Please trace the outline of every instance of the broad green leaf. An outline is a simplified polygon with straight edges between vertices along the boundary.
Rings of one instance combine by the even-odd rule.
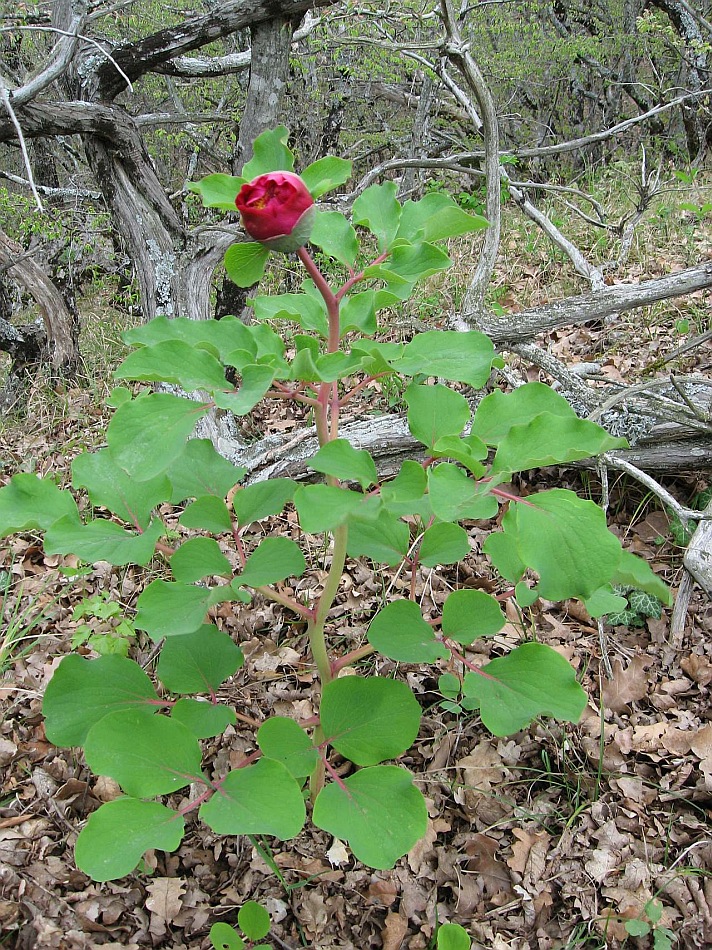
[[[219,408],[228,410],[236,416],[243,416],[250,412],[263,398],[270,388],[275,378],[275,371],[273,367],[260,364],[244,365],[240,371],[241,379],[240,386],[236,392],[217,392],[213,393],[215,405]]]
[[[417,282],[435,274],[448,269],[452,266],[452,262],[445,252],[432,244],[425,243],[396,245],[391,252],[384,266],[385,272],[405,281],[411,286]],[[434,334],[447,331],[426,331]]]
[[[423,374],[448,380],[466,383],[474,388],[481,388],[489,377],[495,355],[493,344],[488,337],[476,331],[463,332],[436,330],[418,334],[404,348],[400,359],[392,362],[396,371],[408,375]],[[442,434],[459,434],[458,430]]]
[[[209,937],[213,946],[214,950],[245,950],[246,946],[233,927],[225,923],[219,922],[212,925],[209,933]]]
[[[306,570],[306,563],[303,553],[297,544],[289,538],[278,536],[264,538],[258,547],[248,558],[240,574],[235,577],[233,586],[249,586],[254,588],[279,582],[289,577],[299,577]]]
[[[486,541],[486,552],[495,567],[502,577],[516,585],[524,574],[527,566],[522,560],[515,535],[502,532],[497,532],[489,535]]]
[[[197,422],[209,409],[208,405],[166,393],[148,393],[120,406],[109,423],[106,435],[110,453],[115,463],[132,477],[138,480],[147,480],[167,471],[182,451]]]
[[[299,834],[305,822],[306,810],[300,787],[284,765],[275,760],[263,758],[256,763],[230,772],[220,783],[215,793],[200,809],[200,816],[215,833],[222,835],[242,835],[259,834],[272,835],[283,841]]]
[[[408,408],[408,424],[412,435],[430,449],[434,448],[435,444],[445,436],[458,436],[470,419],[470,408],[465,397],[443,385],[437,384],[430,386],[411,383],[403,394]]]
[[[448,522],[443,522],[432,525],[426,530],[420,545],[419,560],[425,567],[432,567],[457,563],[469,553],[470,547],[467,533],[461,526]]]
[[[469,936],[464,928],[457,924],[448,923],[438,926],[436,935],[437,945],[437,950],[471,950],[471,941]]]
[[[488,221],[480,215],[470,214],[462,210],[450,196],[442,193],[430,193],[418,201],[407,201],[404,205],[397,237],[413,242],[420,241],[433,242],[488,228]]]
[[[628,606],[628,602],[625,597],[615,594],[609,584],[595,591],[590,597],[585,599],[584,603],[587,611],[592,618],[604,617],[608,614],[618,614],[627,610]]]
[[[142,801],[134,798],[120,798],[104,804],[90,815],[87,823],[78,836],[75,848],[75,859],[78,867],[95,881],[102,882],[117,879],[129,874],[136,868],[145,852],[154,849],[170,852],[178,847],[184,835],[185,828],[183,816],[159,803]]]
[[[227,706],[203,701],[189,697],[177,701],[171,711],[171,718],[185,725],[195,737],[199,739],[210,738],[222,734],[228,725],[235,725],[236,717],[234,710]]]
[[[269,516],[279,514],[287,503],[292,500],[297,486],[293,480],[286,478],[274,478],[266,481],[256,483],[240,489],[234,494],[232,504],[240,526],[244,527],[253,522]]]
[[[604,512],[592,502],[581,499],[574,493],[562,488],[536,494],[510,507],[502,521],[503,530],[511,536],[521,562],[539,574],[538,589],[541,597],[560,602],[570,597],[586,598],[611,581],[618,568],[622,552],[620,541],[608,530]],[[484,549],[499,569],[497,545],[492,546],[491,537],[485,542]]]
[[[402,515],[420,512],[427,486],[427,475],[422,465],[412,460],[405,460],[395,478],[382,484],[381,489],[381,498],[385,506],[395,514]]]
[[[42,710],[45,720],[45,732],[49,742],[61,747],[81,746],[90,728],[105,715],[113,711],[129,709],[137,710],[147,717],[155,715],[158,697],[149,677],[136,662],[117,655],[104,656],[94,659],[87,659],[71,653],[63,659],[47,685],[44,696]]]
[[[246,179],[221,173],[216,173],[205,177],[196,182],[186,181],[187,190],[201,196],[204,207],[211,207],[236,213],[235,199]]]
[[[481,478],[487,470],[481,461],[488,457],[488,449],[484,442],[476,436],[470,434],[464,437],[452,435],[441,438],[434,444],[433,451],[433,456],[451,458],[465,466],[475,478]]]
[[[253,158],[242,167],[241,174],[248,182],[259,176],[269,172],[282,170],[292,172],[294,168],[294,159],[293,154],[287,145],[289,133],[285,126],[279,126],[274,129],[268,130],[262,133],[253,141]]]
[[[232,531],[232,520],[226,504],[221,497],[210,494],[195,499],[183,512],[178,520],[183,527],[204,529],[216,534]]]
[[[199,537],[193,537],[184,542],[170,558],[171,571],[175,580],[183,583],[190,584],[211,576],[232,576],[233,571],[230,563],[220,549],[219,545],[213,538]]]
[[[231,587],[220,587],[211,589],[177,582],[173,583],[158,579],[152,582],[146,587],[137,600],[137,614],[134,622],[136,627],[147,632],[156,643],[161,638],[195,633],[205,622],[205,617],[209,607],[223,599],[232,599]]]
[[[175,505],[188,498],[198,498],[202,496],[213,495],[223,499],[228,493],[246,474],[246,468],[236,466],[218,453],[209,439],[189,439],[183,452],[175,459],[167,472],[172,488],[170,500]]]
[[[319,755],[310,738],[295,721],[286,717],[275,716],[268,719],[259,727],[256,737],[257,742],[265,757],[281,762],[295,778],[305,778],[312,773],[317,763]]]
[[[433,511],[438,518],[444,521],[475,520],[489,519],[497,515],[498,505],[496,498],[488,492],[486,485],[478,485],[463,470],[448,462],[442,462],[430,468],[428,472],[429,497]]]
[[[463,682],[463,692],[478,701],[483,724],[495,735],[502,736],[513,734],[526,727],[535,717],[545,715],[564,721],[577,722],[587,702],[587,695],[576,679],[574,670],[560,654],[545,645],[531,642],[523,644],[505,656],[494,659],[483,667],[479,673],[467,672]]]
[[[258,354],[258,347],[254,327],[245,325],[241,320],[234,316],[228,315],[219,320],[196,320],[188,318],[177,318],[157,317],[148,322],[125,331],[122,335],[125,342],[133,346],[150,346],[167,342],[181,341],[196,349],[204,350],[225,362],[228,354],[237,350],[248,351],[254,359]]]
[[[188,728],[176,720],[162,715],[148,717],[136,710],[121,710],[104,715],[89,731],[83,747],[87,764],[95,773],[113,778],[130,797],[145,798],[171,793],[196,781],[203,781],[201,770],[201,749],[197,739]]]
[[[339,331],[341,336],[350,331],[356,331],[368,335],[376,334],[377,327],[375,301],[375,293],[372,289],[363,292],[346,296],[341,305],[339,317]]]
[[[328,256],[349,267],[353,266],[357,256],[359,247],[356,232],[344,215],[339,212],[317,209],[314,225],[310,237],[310,243],[321,249]]]
[[[269,255],[269,250],[262,244],[255,242],[244,242],[231,245],[224,256],[224,264],[229,278],[239,287],[248,288],[255,284],[262,278]]]
[[[127,522],[145,530],[151,519],[151,512],[161,502],[170,500],[172,495],[171,482],[165,473],[151,479],[139,481],[128,476],[124,470],[117,466],[108,450],[104,448],[92,453],[84,453],[75,458],[72,464],[73,487],[87,489],[92,505],[104,507]]]
[[[398,518],[384,512],[375,520],[365,520],[355,517],[349,518],[349,527],[347,551],[351,557],[366,556],[374,561],[392,566],[399,564],[407,556],[410,544],[410,531],[407,525]]]
[[[505,624],[506,620],[496,599],[484,591],[462,589],[450,593],[443,606],[442,623],[442,631],[443,635],[463,645],[469,645],[477,638],[496,634]]]
[[[427,807],[421,792],[414,786],[410,772],[395,766],[377,766],[359,770],[339,784],[331,782],[319,794],[314,805],[313,820],[315,825],[342,840],[347,841],[355,857],[368,866],[379,869],[390,868],[424,836],[427,829]]]
[[[158,678],[169,692],[180,694],[213,692],[229,677],[242,667],[244,660],[242,652],[228,634],[209,624],[205,624],[192,633],[166,639],[159,656],[157,671]]]
[[[618,448],[624,448],[628,446],[627,440],[611,436],[597,424],[574,416],[566,417],[542,413],[525,424],[513,425],[499,443],[491,468],[492,474],[517,472],[534,468],[574,461],[593,456]]]
[[[266,296],[258,296],[253,302],[256,320],[286,320],[297,322],[303,330],[317,333],[325,339],[328,337],[328,319],[323,299],[304,293],[292,293]]]
[[[161,381],[177,385],[186,390],[204,389],[209,391],[227,388],[228,384],[225,377],[225,371],[220,361],[204,349],[200,349],[180,340],[169,340],[149,346],[143,346],[128,355],[114,374],[115,378],[120,379],[143,381]]]
[[[496,390],[483,398],[478,405],[473,419],[472,432],[480,437],[487,445],[498,445],[513,426],[526,424],[544,412],[563,419],[576,417],[575,412],[565,398],[550,387],[542,383],[532,381],[508,393]]]
[[[642,937],[646,936],[650,933],[651,929],[650,925],[646,921],[639,919],[632,919],[630,920],[626,920],[624,925],[627,932],[630,936],[637,937]]]
[[[439,659],[448,657],[449,651],[435,636],[432,626],[425,621],[417,604],[409,600],[393,600],[377,613],[371,622],[368,632],[369,643],[385,656],[398,661],[412,663],[434,663]]]
[[[365,450],[357,450],[345,439],[336,439],[323,445],[307,464],[309,468],[321,473],[333,476],[341,480],[358,482],[361,488],[365,490],[371,485],[376,484],[378,480],[378,475],[375,464],[370,454]]]
[[[69,491],[59,489],[51,479],[38,477],[29,473],[20,473],[13,476],[7,485],[0,489],[0,536],[4,537],[15,532],[37,529],[45,530],[56,521],[65,517],[72,519],[75,523],[79,523],[79,513],[73,497]]]
[[[344,488],[324,485],[299,486],[294,495],[294,504],[297,509],[302,530],[308,533],[316,533],[332,530],[346,522],[350,514],[355,513],[362,507],[364,496]]]
[[[316,199],[345,183],[352,175],[352,163],[339,157],[327,156],[312,163],[299,174],[312,196]]]
[[[668,606],[672,606],[673,598],[670,590],[667,586],[653,571],[648,562],[626,550],[622,550],[619,563],[611,580],[613,584],[625,587],[629,586],[649,593]]]
[[[362,678],[358,676],[348,676],[331,681],[324,686],[320,710],[321,725],[327,739],[340,754],[361,766],[372,765],[387,759],[395,758],[409,748],[417,735],[421,716],[420,706],[409,687],[404,682],[378,677]]]
[[[389,181],[382,184],[371,185],[354,202],[352,212],[352,220],[355,225],[364,225],[376,236],[379,252],[389,249],[398,230],[401,212],[401,207],[396,197],[397,187],[395,183]]]
[[[165,532],[165,528],[161,520],[154,520],[144,532],[128,531],[115,523],[107,520],[94,520],[85,525],[78,524],[69,516],[61,519],[48,528],[44,540],[44,549],[47,554],[72,554],[89,563],[105,561],[117,566],[129,564],[145,565],[153,558],[156,542]]]

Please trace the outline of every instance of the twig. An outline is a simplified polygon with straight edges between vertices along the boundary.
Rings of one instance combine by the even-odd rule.
[[[21,126],[18,120],[10,100],[9,90],[0,76],[0,97],[14,127],[16,132],[28,177],[29,184],[36,202],[37,210],[42,213],[44,212],[44,207],[34,181],[30,160]]]
[[[701,520],[710,516],[701,511],[684,507],[661,485],[649,475],[631,463],[618,457],[612,452],[602,453],[601,458],[608,466],[622,471],[634,478],[655,494],[680,520],[685,527],[688,520]]]

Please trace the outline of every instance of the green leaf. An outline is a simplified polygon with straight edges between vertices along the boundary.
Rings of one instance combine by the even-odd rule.
[[[281,513],[285,505],[293,498],[297,485],[293,480],[286,478],[275,478],[256,483],[240,489],[235,493],[232,503],[239,525],[243,527],[263,518]]]
[[[614,593],[610,585],[606,585],[600,588],[589,597],[585,599],[584,603],[587,611],[592,618],[605,617],[610,614],[618,614],[627,610],[628,604],[626,598]]]
[[[353,266],[357,256],[359,247],[356,232],[344,215],[339,212],[317,209],[313,228],[309,239],[310,243],[321,249],[326,255],[349,267]]]
[[[397,565],[407,556],[410,544],[410,531],[407,525],[398,518],[384,512],[375,520],[368,520],[350,517],[347,550],[350,557],[365,556],[375,561],[392,566]]]
[[[128,531],[113,522],[106,520],[93,520],[86,525],[78,524],[70,517],[64,517],[48,528],[44,540],[44,549],[47,554],[66,554],[71,553],[89,563],[105,561],[117,566],[129,564],[145,565],[150,561],[154,553],[156,542],[165,532],[165,527],[160,520],[154,520],[144,532]]]
[[[481,388],[489,377],[495,355],[493,344],[485,335],[475,331],[464,332],[436,330],[418,334],[404,347],[400,359],[392,361],[396,371],[408,375],[422,374],[468,384],[474,388]],[[446,434],[459,434],[460,430],[452,431]]]
[[[339,784],[331,783],[320,792],[314,805],[313,820],[316,826],[347,842],[356,858],[368,866],[379,869],[390,868],[424,836],[427,828],[427,809],[422,793],[413,785],[411,773],[396,766],[376,766],[359,770]]]
[[[486,484],[478,484],[458,467],[450,463],[442,462],[430,468],[428,474],[429,496],[433,511],[438,518],[444,521],[474,520],[489,519],[497,515],[498,505],[496,498],[489,492]]]
[[[420,243],[412,245],[395,245],[383,269],[385,278],[392,275],[405,281],[411,286],[417,282],[435,274],[448,269],[452,266],[452,262],[445,252],[432,244],[424,243]],[[435,334],[455,331],[426,331]],[[371,277],[373,269],[368,267],[366,274]],[[377,277],[377,272],[372,274]]]
[[[205,624],[192,633],[166,639],[158,659],[157,677],[170,692],[179,694],[213,692],[229,677],[233,675],[245,663],[242,651],[234,643],[228,634],[209,624]]]
[[[443,606],[442,623],[443,635],[463,645],[469,645],[477,638],[496,634],[505,624],[506,620],[496,599],[484,591],[462,589],[450,593]]]
[[[224,256],[224,266],[231,281],[241,288],[248,288],[255,284],[262,278],[269,255],[269,250],[262,244],[255,242],[244,242],[231,245]]]
[[[420,241],[433,242],[488,228],[488,221],[480,215],[470,214],[462,210],[450,196],[442,193],[430,193],[418,201],[407,201],[404,205],[397,237],[413,242]]]
[[[355,331],[368,335],[376,334],[377,326],[375,301],[376,295],[374,290],[368,290],[363,292],[349,295],[344,299],[340,308],[339,321],[339,333],[342,337],[346,332]]]
[[[604,512],[592,502],[581,499],[572,492],[561,488],[530,496],[524,501],[510,506],[501,523],[505,533],[510,534],[518,557],[522,563],[539,574],[539,595],[552,601],[561,601],[571,597],[586,598],[613,579],[621,559],[621,542],[608,530]],[[490,535],[483,548],[499,570],[498,554],[500,549],[491,540],[497,535]]]
[[[69,491],[59,489],[51,479],[38,477],[29,473],[20,473],[13,476],[7,485],[0,489],[0,536],[4,537],[17,532],[36,529],[45,530],[60,518],[67,517],[79,524],[79,513],[74,499]]]
[[[157,317],[145,324],[131,328],[122,334],[124,341],[132,346],[151,346],[166,342],[181,341],[193,348],[205,351],[225,362],[227,355],[237,350],[244,350],[251,355],[250,363],[258,354],[258,345],[255,335],[255,327],[245,325],[241,320],[234,316],[229,315],[219,320],[196,320],[188,318],[177,318]]]
[[[409,600],[394,600],[381,609],[372,620],[368,630],[368,642],[385,656],[397,661],[412,663],[434,663],[449,656],[449,651],[436,637],[430,624],[425,621],[417,604]]]
[[[602,428],[593,422],[575,417],[564,417],[547,413],[542,413],[525,424],[512,426],[500,442],[491,467],[492,474],[510,473],[583,459],[615,449],[628,447],[627,440],[611,436]]]
[[[545,645],[531,642],[522,644],[506,656],[497,658],[484,666],[479,673],[469,672],[464,676],[463,689],[465,695],[478,700],[483,723],[494,735],[503,736],[515,733],[524,728],[537,716],[546,715],[574,723],[580,718],[587,701],[587,695],[576,679],[574,670],[560,654]]]
[[[471,950],[471,941],[469,936],[464,928],[457,924],[449,923],[438,926],[437,930],[437,950]]]
[[[136,662],[117,655],[108,655],[93,659],[86,659],[75,654],[71,654],[63,658],[46,687],[42,709],[45,720],[45,732],[48,740],[58,747],[82,746],[89,730],[99,719],[113,711],[131,709],[141,712],[145,718],[155,715],[158,697],[149,677]]]
[[[532,382],[522,386],[509,393],[496,390],[482,399],[477,407],[474,417],[471,431],[482,439],[487,445],[498,445],[506,436],[511,428],[516,425],[526,425],[542,413],[546,413],[564,419],[576,418],[576,414],[566,399],[549,386],[538,382]]]
[[[420,562],[427,567],[433,567],[440,565],[455,564],[464,558],[470,551],[469,539],[466,531],[458,525],[448,522],[441,522],[433,525],[426,530],[421,543],[419,555]]]
[[[612,583],[617,586],[632,587],[650,594],[668,606],[672,606],[673,598],[670,590],[667,586],[653,571],[648,562],[626,550],[622,550],[617,568],[612,578]]]
[[[272,385],[276,374],[274,367],[260,364],[244,365],[240,371],[241,377],[241,383],[237,392],[214,392],[214,404],[219,408],[228,410],[236,416],[242,416],[248,413],[261,401]]]
[[[233,709],[224,705],[215,704],[187,697],[177,701],[171,711],[171,718],[183,724],[198,739],[210,738],[222,734],[228,725],[234,725],[236,721],[236,716]]]
[[[352,163],[347,160],[333,156],[327,156],[312,163],[301,172],[300,176],[314,199],[318,198],[348,181],[352,173]]]
[[[403,395],[408,408],[407,418],[410,431],[415,438],[431,450],[444,436],[458,436],[470,419],[470,408],[465,397],[441,384],[428,386],[411,383]]]
[[[198,420],[208,411],[209,406],[167,393],[148,393],[120,406],[109,423],[107,431],[107,440],[112,458],[117,465],[137,480],[147,480],[167,471],[181,453]]]
[[[650,925],[645,921],[638,919],[632,919],[626,921],[624,925],[628,934],[634,937],[642,937],[646,936],[650,933],[651,929]]]
[[[211,207],[236,213],[235,199],[246,179],[221,173],[217,173],[204,177],[196,182],[186,182],[186,189],[201,196],[204,207]]]
[[[408,686],[404,682],[378,677],[362,678],[358,676],[346,676],[327,683],[323,690],[320,711],[321,724],[326,737],[338,752],[358,765],[366,766],[397,757],[410,747],[418,733],[421,713],[419,704]]]
[[[236,466],[218,453],[209,439],[189,439],[183,451],[173,462],[167,473],[172,487],[171,502],[175,505],[188,498],[197,498],[208,495],[213,495],[223,499],[227,494],[246,474],[246,468]]]
[[[217,542],[213,538],[195,537],[184,542],[170,558],[171,571],[176,581],[191,584],[206,577],[215,576],[232,576],[233,571],[229,561],[222,552]]]
[[[438,457],[447,457],[459,462],[466,467],[475,478],[480,478],[486,473],[486,467],[480,462],[488,457],[488,449],[484,442],[476,436],[469,434],[463,438],[453,435],[444,437],[438,440],[433,448],[433,456]]]
[[[293,154],[287,145],[289,133],[285,126],[279,126],[274,129],[263,132],[253,142],[253,157],[241,170],[242,175],[248,182],[259,176],[269,172],[282,170],[292,172],[294,168],[294,159]]]
[[[420,512],[427,486],[427,475],[421,464],[412,460],[405,460],[395,478],[382,484],[381,489],[381,498],[383,503],[392,514],[403,515]]]
[[[134,623],[137,628],[146,631],[156,643],[161,638],[195,633],[205,622],[205,616],[210,606],[222,599],[230,598],[232,593],[230,586],[211,589],[182,583],[173,583],[158,579],[149,584],[140,595],[137,601],[137,613]]]
[[[104,507],[127,522],[144,529],[150,523],[152,510],[161,502],[170,500],[172,495],[171,482],[165,473],[141,482],[130,477],[116,464],[108,450],[104,448],[92,453],[84,453],[75,458],[72,464],[73,487],[87,489],[92,505]]]
[[[323,299],[306,293],[292,293],[257,297],[253,302],[256,320],[287,320],[297,322],[306,332],[315,332],[325,339],[328,337],[328,319]]]
[[[254,588],[279,582],[289,577],[299,577],[306,570],[306,562],[302,551],[294,541],[285,537],[265,537],[258,547],[248,558],[240,574],[236,576],[233,582],[233,586],[249,586]]]
[[[378,248],[381,253],[389,249],[398,230],[401,212],[401,207],[396,198],[397,190],[396,184],[391,181],[370,186],[354,201],[352,212],[352,220],[355,225],[362,225],[368,228],[377,238]]]
[[[90,815],[87,823],[78,836],[75,848],[75,859],[78,867],[95,881],[102,882],[121,878],[134,870],[147,850],[154,849],[170,852],[179,846],[185,831],[184,819],[181,815],[159,803],[141,801],[134,798],[120,798],[104,804],[96,811]]]
[[[200,809],[200,816],[215,833],[222,835],[238,835],[261,834],[272,835],[282,840],[294,837],[302,830],[306,817],[306,810],[300,787],[284,765],[275,760],[264,758],[254,764],[229,772],[220,783],[215,793]]]
[[[308,533],[316,533],[332,530],[346,522],[350,514],[357,512],[362,505],[365,496],[344,488],[322,485],[299,486],[294,495],[294,504],[297,509],[302,530]]]
[[[357,450],[345,439],[336,439],[323,445],[308,463],[308,467],[316,471],[327,475],[331,475],[341,480],[357,481],[364,492],[370,485],[378,483],[378,475],[375,464],[370,454],[365,450]]]
[[[143,381],[162,381],[180,386],[186,390],[210,390],[227,388],[228,384],[225,377],[225,371],[220,361],[204,349],[200,349],[180,340],[167,340],[150,346],[144,346],[128,355],[114,374],[115,378],[120,379]]]
[[[259,727],[256,737],[257,742],[265,757],[281,762],[296,779],[303,778],[311,775],[317,763],[319,755],[308,735],[295,721],[286,717],[275,716],[268,719]]]
[[[115,780],[130,797],[144,798],[171,793],[196,781],[203,781],[201,770],[201,749],[196,738],[188,728],[174,719],[159,715],[148,717],[136,710],[121,710],[104,715],[89,731],[84,744],[85,757],[88,765],[96,774],[109,776]]]
[[[179,518],[179,522],[183,527],[204,529],[216,534],[232,531],[232,520],[226,504],[223,499],[214,495],[207,495],[198,498],[187,507]]]
[[[209,935],[214,950],[243,950],[246,946],[244,942],[230,925],[220,922],[212,924]]]

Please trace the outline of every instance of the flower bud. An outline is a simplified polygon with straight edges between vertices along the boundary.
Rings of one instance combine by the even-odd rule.
[[[262,175],[243,185],[236,198],[236,207],[240,213],[243,226],[250,237],[270,249],[285,252],[295,251],[307,243],[314,223],[315,211],[314,199],[300,177],[290,172],[274,171]]]

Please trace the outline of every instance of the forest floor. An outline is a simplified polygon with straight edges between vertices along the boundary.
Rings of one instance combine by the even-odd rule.
[[[279,948],[422,950],[432,947],[435,923],[459,922],[476,946],[490,950],[579,947],[710,947],[712,938],[712,606],[698,590],[693,595],[682,640],[671,638],[669,611],[636,627],[608,627],[606,643],[579,603],[538,603],[525,620],[512,611],[506,628],[490,643],[475,642],[474,652],[503,651],[532,633],[562,652],[574,665],[590,701],[576,726],[540,721],[513,737],[493,738],[474,715],[459,717],[443,709],[433,669],[401,665],[399,671],[422,696],[423,726],[418,741],[401,762],[415,773],[431,813],[427,836],[390,871],[370,871],[324,833],[311,828],[289,843],[219,837],[194,820],[178,852],[148,852],[148,870],[114,882],[95,884],[74,865],[73,846],[86,815],[117,793],[111,782],[91,776],[80,756],[47,743],[41,713],[42,692],[81,622],[72,613],[82,599],[96,595],[131,609],[142,586],[142,571],[97,564],[80,573],[73,558],[45,555],[37,538],[27,534],[0,542],[0,605],[4,613],[0,663],[0,946],[21,948],[208,948],[210,926],[218,920],[235,924],[237,910],[249,898],[263,903],[273,920],[269,941]],[[242,714],[237,726],[205,744],[206,761],[226,767],[254,749],[254,724],[275,713],[303,719],[313,714],[314,675],[304,663],[304,629],[275,604],[257,600],[218,619],[245,651],[246,663],[220,694]],[[54,475],[66,484],[72,459],[85,448],[100,444],[107,417],[102,405],[103,383],[31,393],[28,414],[6,424],[0,436],[1,480],[20,470]],[[701,294],[605,325],[558,330],[547,345],[571,364],[595,356],[610,377],[631,381],[701,326],[706,300]],[[676,592],[683,572],[680,529],[649,493],[625,477],[612,480],[608,520],[627,548],[646,559]],[[384,579],[365,561],[351,561],[332,615],[332,631],[358,645],[381,595]],[[502,265],[498,297],[506,309],[559,295],[556,281],[564,265],[535,254],[525,269]],[[486,562],[476,554],[451,572],[421,570],[416,594],[425,609],[440,602],[452,582],[487,586]],[[528,473],[515,486],[524,493],[553,486],[571,487],[599,501],[601,488],[593,475],[553,469]],[[671,271],[712,254],[696,228],[688,254],[627,267],[625,280]],[[709,485],[700,475],[664,479],[666,487],[685,505]],[[692,350],[673,368],[709,374],[710,351]],[[302,423],[286,414],[261,421],[284,431]],[[148,661],[152,645],[139,637],[131,656]],[[486,526],[470,524],[475,551]],[[394,664],[381,660],[379,672],[390,673]],[[385,579],[397,590],[403,582],[396,576]]]

